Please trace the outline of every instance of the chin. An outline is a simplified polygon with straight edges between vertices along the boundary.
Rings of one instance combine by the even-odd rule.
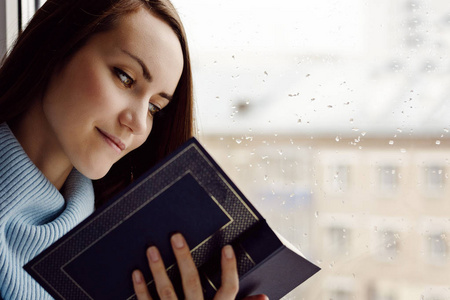
[[[108,166],[103,168],[97,165],[98,166],[92,167],[78,167],[80,168],[75,167],[78,171],[88,178],[92,180],[95,180],[100,179],[105,176],[108,172],[110,170],[111,166]]]

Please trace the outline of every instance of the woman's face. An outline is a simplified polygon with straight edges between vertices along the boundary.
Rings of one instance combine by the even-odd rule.
[[[179,40],[171,28],[165,22],[151,14],[147,9],[143,9],[123,17],[114,29],[94,36],[59,70],[53,75],[42,101],[43,112],[49,124],[53,141],[67,157],[73,166],[86,176],[92,179],[103,177],[114,163],[131,151],[142,145],[149,135],[152,128],[153,114],[167,105],[176,88],[183,69],[183,57]]]

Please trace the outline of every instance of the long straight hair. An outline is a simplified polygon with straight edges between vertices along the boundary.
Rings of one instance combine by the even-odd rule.
[[[144,7],[167,23],[177,35],[181,45],[184,61],[183,71],[172,100],[163,110],[155,116],[150,136],[144,144],[114,164],[106,176],[94,182],[97,207],[123,188],[180,145],[193,135],[193,99],[191,67],[186,35],[178,14],[169,0],[47,0],[45,4],[37,11],[26,28],[19,36],[15,44],[3,61],[0,71],[0,123],[13,121],[28,109],[34,101],[44,95],[52,74],[67,63],[70,59],[93,35],[110,30],[118,26],[120,18],[139,9]]]

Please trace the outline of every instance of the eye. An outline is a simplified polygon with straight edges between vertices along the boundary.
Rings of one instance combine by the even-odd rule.
[[[149,109],[149,113],[151,116],[155,116],[155,114],[161,110],[159,107],[154,104],[150,102],[149,101],[149,106],[148,111]]]
[[[114,68],[114,70],[117,76],[124,86],[128,88],[131,88],[135,81],[125,72],[122,70],[118,68]]]

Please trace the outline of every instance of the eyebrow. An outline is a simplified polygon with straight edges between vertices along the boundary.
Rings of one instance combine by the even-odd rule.
[[[133,59],[141,66],[143,74],[143,76],[146,80],[150,82],[152,79],[149,70],[143,61],[138,57],[127,51],[128,50],[121,49],[123,53],[127,54],[127,55]],[[169,95],[166,93],[159,93],[158,95],[162,97],[167,99],[170,102],[173,98],[173,96]]]
[[[133,59],[141,66],[143,73],[144,78],[148,81],[151,81],[152,79],[149,71],[147,67],[143,61],[138,57],[127,51],[123,49],[121,49],[122,51],[123,52]]]

